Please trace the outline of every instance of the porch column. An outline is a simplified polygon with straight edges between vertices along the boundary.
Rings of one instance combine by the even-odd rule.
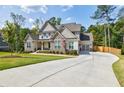
[[[38,44],[36,40],[36,52],[38,48],[37,45],[38,47],[37,43]]]
[[[54,40],[50,41],[50,50],[54,50],[54,41],[52,41]]]
[[[43,41],[41,41],[41,50],[43,50]]]

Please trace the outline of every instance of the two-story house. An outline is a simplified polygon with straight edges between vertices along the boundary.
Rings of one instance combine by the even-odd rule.
[[[42,27],[40,31],[39,35],[36,35],[28,34],[25,39],[24,45],[25,51],[29,51],[46,50],[52,50],[61,51],[63,52],[67,50],[77,50],[78,54],[79,53],[82,51],[86,51],[86,50],[88,51],[92,49],[93,45],[93,37],[91,33],[81,33],[81,24],[71,23],[63,24],[54,26],[47,21],[46,21]]]

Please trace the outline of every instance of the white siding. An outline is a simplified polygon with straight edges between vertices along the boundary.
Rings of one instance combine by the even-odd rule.
[[[76,36],[70,31],[66,28],[65,28],[63,32],[61,34],[66,38],[76,38]]]
[[[80,32],[73,32],[75,36],[79,39],[80,37]]]
[[[66,49],[70,50],[69,49],[69,42],[73,42],[73,46],[74,46],[73,50],[78,50],[79,49],[78,46],[79,44],[77,39],[68,39],[66,42]]]
[[[44,33],[43,33],[39,35],[39,39],[50,39],[52,35],[53,37],[54,33],[55,32],[46,32]]]
[[[55,40],[54,38],[54,43],[52,43],[51,48],[52,46],[52,50],[62,51],[66,51],[65,50],[62,44],[63,42],[63,41],[62,37],[59,33],[58,36],[56,36]],[[61,46],[60,49],[55,49],[55,43],[56,41],[60,41]]]
[[[74,50],[78,50],[79,45],[78,47],[78,41],[74,41]]]
[[[93,46],[93,42],[91,41],[81,41],[82,45],[89,45],[89,46],[92,50]]]
[[[44,29],[43,32],[47,32],[50,31],[48,32],[55,31],[55,29],[48,23]]]
[[[24,44],[25,51],[28,51],[26,52],[30,51],[34,51],[34,50],[36,46],[34,45],[37,45],[33,42],[31,37],[29,35],[25,43]],[[30,42],[31,44],[31,48],[27,48],[27,42]]]

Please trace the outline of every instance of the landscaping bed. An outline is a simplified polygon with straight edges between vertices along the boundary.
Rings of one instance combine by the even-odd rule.
[[[1,58],[28,58],[26,57],[25,57],[13,55],[11,56],[12,55],[8,56],[4,56],[0,57]]]
[[[68,50],[64,52],[63,51],[59,51],[55,50],[56,51],[52,50],[41,50],[37,51],[37,53],[41,53],[52,54],[58,54],[71,55],[76,55],[74,56],[79,55],[77,52],[77,50],[69,50],[71,51]]]

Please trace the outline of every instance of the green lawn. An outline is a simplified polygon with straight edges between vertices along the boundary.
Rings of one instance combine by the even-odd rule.
[[[118,80],[121,86],[124,87],[124,55],[116,54],[120,59],[116,62],[113,64],[113,69]]]
[[[1,70],[12,68],[21,66],[25,66],[26,65],[39,63],[48,61],[62,59],[67,58],[69,57],[57,56],[53,56],[39,55],[35,55],[26,53],[22,54],[15,54],[16,56],[20,56],[23,58],[1,58],[1,57],[6,56],[12,55],[8,52],[0,52],[0,71]]]

